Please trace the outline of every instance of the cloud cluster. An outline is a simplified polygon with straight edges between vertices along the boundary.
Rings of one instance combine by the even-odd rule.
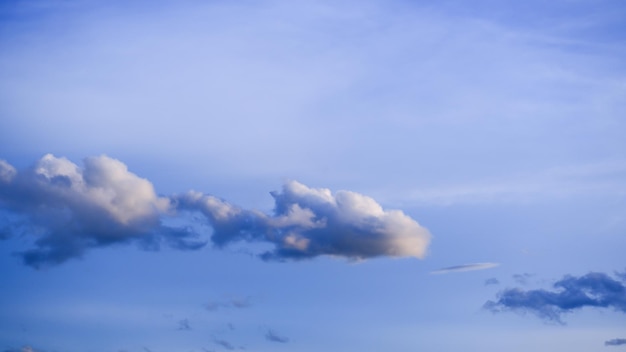
[[[61,263],[71,258],[81,257],[87,249],[119,243],[136,242],[147,248],[158,249],[162,242],[179,249],[199,249],[206,243],[192,230],[192,226],[170,227],[163,224],[164,217],[176,217],[182,220],[187,212],[202,214],[213,230],[211,241],[218,249],[236,241],[269,243],[274,248],[260,255],[265,260],[303,259],[326,255],[355,259],[364,259],[383,256],[422,258],[426,253],[430,238],[428,231],[400,210],[385,210],[372,198],[351,191],[339,191],[334,194],[328,189],[313,189],[295,181],[286,182],[281,192],[272,192],[275,202],[274,214],[269,215],[259,211],[240,208],[212,195],[192,191],[172,196],[158,196],[150,182],[130,172],[122,162],[106,156],[86,158],[82,168],[68,160],[47,154],[32,167],[20,172],[6,162],[0,160],[0,211],[22,219],[21,230],[36,235],[35,247],[20,254],[26,264],[35,267]],[[0,233],[16,232],[14,224],[4,225]]]
[[[618,281],[603,273],[592,273],[579,277],[567,276],[553,284],[554,291],[539,289],[526,291],[519,288],[507,289],[499,293],[497,301],[487,301],[483,307],[494,312],[505,310],[510,310],[533,313],[542,319],[562,323],[561,314],[570,312],[586,307],[610,308],[626,314],[626,287],[623,282]]]
[[[177,209],[191,211],[198,211],[204,215],[214,230],[212,241],[219,247],[238,241],[258,241],[272,244],[275,248],[262,254],[264,260],[304,259],[322,255],[326,255],[357,259],[364,259],[382,256],[395,257],[414,257],[421,258],[425,255],[430,238],[428,231],[400,210],[385,210],[372,198],[351,191],[339,191],[333,194],[327,189],[313,189],[295,181],[285,183],[281,192],[272,192],[275,202],[274,214],[270,215],[254,210],[242,209],[213,196],[195,192],[190,192],[172,198]]]

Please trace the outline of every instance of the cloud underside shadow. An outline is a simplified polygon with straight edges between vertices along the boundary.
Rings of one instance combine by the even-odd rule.
[[[134,174],[121,161],[105,156],[85,158],[82,168],[67,159],[47,154],[29,168],[19,172],[7,162],[0,160],[0,211],[10,219],[0,226],[3,239],[19,231],[31,234],[34,241],[34,247],[19,253],[25,264],[36,267],[60,264],[69,259],[82,257],[89,249],[123,243],[135,243],[146,249],[157,250],[163,245],[182,250],[198,250],[210,242],[219,249],[235,242],[258,242],[272,244],[272,249],[260,254],[262,259],[279,261],[311,258],[326,255],[358,260],[376,257],[424,257],[430,240],[430,235],[427,230],[400,210],[385,210],[372,198],[350,191],[339,191],[333,194],[330,190],[310,188],[295,181],[286,182],[280,192],[271,192],[275,202],[274,213],[269,215],[259,211],[240,208],[212,195],[193,191],[169,196],[158,196],[151,182]],[[189,213],[200,214],[203,222],[212,228],[212,234],[204,236],[194,229],[197,223],[189,219]],[[175,223],[188,222],[183,225],[167,226],[169,222]]]
[[[511,311],[531,313],[547,321],[563,324],[562,315],[587,307],[608,308],[626,314],[626,288],[623,282],[615,279],[604,273],[597,273],[593,272],[580,277],[566,276],[553,284],[553,291],[541,289],[533,290],[523,290],[519,288],[506,289],[498,293],[497,301],[487,301],[483,307],[493,312]]]

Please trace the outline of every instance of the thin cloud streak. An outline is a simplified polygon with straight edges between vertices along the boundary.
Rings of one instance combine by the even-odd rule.
[[[444,274],[458,272],[462,272],[491,269],[500,265],[499,263],[493,263],[487,262],[485,263],[478,263],[466,264],[448,267],[442,268],[431,272],[431,274]]]

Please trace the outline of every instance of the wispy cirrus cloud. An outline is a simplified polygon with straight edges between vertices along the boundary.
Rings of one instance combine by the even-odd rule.
[[[269,215],[260,211],[241,208],[215,196],[193,191],[171,196],[158,196],[151,182],[132,173],[121,161],[105,156],[85,158],[83,168],[68,160],[47,154],[32,167],[19,172],[7,162],[0,162],[0,209],[25,219],[24,225],[35,238],[34,247],[19,254],[25,263],[35,268],[62,263],[69,259],[81,257],[87,250],[118,243],[138,243],[147,248],[156,249],[163,243],[177,249],[190,250],[201,249],[207,242],[192,228],[193,222],[186,226],[165,226],[163,220],[169,218],[183,219],[185,213],[200,213],[213,230],[210,240],[218,249],[237,241],[270,243],[274,248],[260,255],[263,260],[296,260],[326,255],[351,259],[365,259],[377,257],[424,257],[430,240],[430,233],[416,221],[399,210],[386,210],[372,198],[351,191],[339,191],[333,194],[329,189],[308,187],[295,181],[285,183],[281,192],[271,192],[275,202],[274,213]]]
[[[553,284],[554,291],[541,289],[531,290],[524,290],[519,288],[507,289],[498,293],[497,301],[487,301],[483,307],[493,312],[509,311],[529,312],[543,319],[563,324],[561,316],[566,313],[570,313],[586,307],[610,308],[622,313],[626,313],[626,287],[623,282],[618,281],[603,273],[597,273],[593,272],[580,277],[566,276]]]
[[[483,270],[493,268],[498,266],[501,264],[497,263],[486,262],[484,263],[475,263],[459,265],[442,268],[431,272],[431,274],[444,274],[458,272],[465,272],[470,271]]]

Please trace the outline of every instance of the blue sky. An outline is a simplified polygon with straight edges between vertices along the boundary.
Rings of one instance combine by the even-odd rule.
[[[626,349],[626,234],[626,43],[626,5],[621,1],[423,1],[49,1],[3,1],[0,7],[0,280],[0,351],[126,352],[193,351],[456,351],[460,349],[487,351],[605,351]]]

